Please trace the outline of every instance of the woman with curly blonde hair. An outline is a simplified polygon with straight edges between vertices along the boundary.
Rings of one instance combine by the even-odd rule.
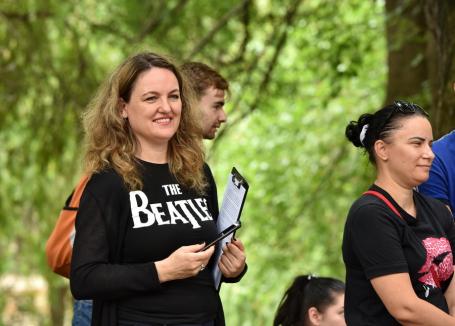
[[[129,58],[117,68],[97,93],[84,116],[87,148],[85,158],[86,172],[91,176],[82,196],[77,216],[70,280],[72,293],[76,299],[94,299],[92,325],[224,325],[220,296],[214,286],[211,271],[214,266],[213,247],[201,252],[204,244],[215,237],[218,208],[215,183],[209,167],[205,164],[200,127],[194,116],[190,92],[178,69],[168,59],[153,53],[140,53]],[[235,282],[242,276],[245,266],[244,260],[241,264],[233,264],[222,269],[226,281]],[[231,260],[237,257],[224,257]]]

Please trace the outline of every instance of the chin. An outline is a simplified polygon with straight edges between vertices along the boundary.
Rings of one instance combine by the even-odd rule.
[[[429,174],[425,175],[427,176],[422,176],[418,178],[416,178],[415,183],[417,183],[413,186],[415,187],[420,185],[428,180],[429,176]]]

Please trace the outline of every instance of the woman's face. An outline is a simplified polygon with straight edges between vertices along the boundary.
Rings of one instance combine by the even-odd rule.
[[[431,124],[425,117],[417,116],[408,118],[404,118],[397,122],[401,128],[393,130],[389,138],[384,146],[384,156],[382,160],[382,164],[385,168],[387,175],[391,177],[395,183],[407,188],[412,188],[424,182],[428,179],[430,170],[434,155],[431,149],[433,138]]]
[[[161,146],[169,141],[176,132],[180,123],[182,104],[180,96],[178,80],[171,70],[160,68],[152,68],[141,73],[138,77],[133,86],[129,103],[121,102],[121,114],[123,118],[127,118],[133,132],[138,140],[140,145],[143,150],[151,147]]]
[[[326,308],[324,312],[320,313],[320,317],[319,326],[347,326],[344,317],[344,293],[335,294],[334,303]]]

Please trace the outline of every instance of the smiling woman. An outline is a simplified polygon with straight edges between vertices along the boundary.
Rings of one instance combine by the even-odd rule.
[[[346,285],[345,316],[348,325],[397,325],[402,324],[443,325],[455,325],[455,319],[448,314],[455,314],[455,285],[453,279],[453,254],[455,247],[455,228],[451,215],[441,202],[417,193],[414,188],[428,179],[430,169],[434,156],[431,148],[433,137],[427,113],[417,105],[402,101],[398,101],[372,114],[364,114],[356,121],[351,122],[346,129],[346,137],[357,147],[364,147],[377,171],[376,179],[369,190],[352,205],[346,221],[343,240],[343,257],[346,268]]]
[[[166,163],[167,159],[166,155],[168,142],[176,132],[179,126],[182,107],[178,80],[172,71],[161,68],[153,68],[140,74],[136,81],[135,86],[129,98],[124,99],[120,98],[120,106],[121,114],[124,119],[128,119],[129,124],[137,137],[138,145],[137,157],[146,161],[152,161],[158,163]]]
[[[219,294],[214,285],[211,270],[214,266],[213,247],[200,251],[217,233],[216,224],[218,209],[216,186],[209,167],[204,162],[201,131],[195,117],[185,84],[177,68],[168,59],[153,53],[142,53],[129,58],[116,69],[90,104],[84,117],[87,148],[85,160],[87,174],[91,176],[81,199],[76,220],[76,228],[70,278],[71,291],[76,299],[93,299],[92,325],[183,325],[206,326],[224,325],[224,317]],[[235,250],[224,252],[224,259],[233,263],[223,270],[224,281],[237,282],[245,271],[245,258],[242,247],[235,246]]]

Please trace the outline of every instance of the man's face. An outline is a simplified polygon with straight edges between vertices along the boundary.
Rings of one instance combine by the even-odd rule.
[[[214,139],[218,128],[219,128],[222,123],[226,122],[227,116],[224,110],[225,98],[225,93],[223,90],[217,89],[212,86],[206,90],[200,99],[199,104],[202,113],[202,117],[203,139]]]

